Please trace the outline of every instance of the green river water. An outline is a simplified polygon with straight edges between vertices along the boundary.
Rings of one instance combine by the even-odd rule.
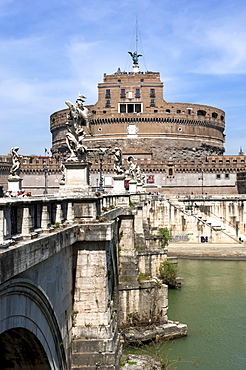
[[[198,370],[242,370],[246,369],[246,261],[207,261],[179,260],[179,276],[184,277],[184,284],[182,288],[178,290],[169,290],[169,311],[168,316],[170,320],[177,320],[188,325],[188,337],[176,339],[174,343],[169,342],[158,346],[158,352],[168,352],[168,359],[176,359],[181,355],[182,361],[174,366],[179,370],[196,369],[191,362],[192,358],[197,358],[199,362]],[[150,346],[148,349],[154,356],[157,350]]]

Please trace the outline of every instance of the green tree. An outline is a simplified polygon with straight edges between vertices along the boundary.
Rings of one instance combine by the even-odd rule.
[[[170,287],[176,287],[176,281],[178,270],[178,269],[177,265],[167,260],[163,260],[160,265],[159,269],[160,277],[164,284],[166,284]]]
[[[171,238],[171,230],[170,230],[167,228],[161,228],[158,230],[158,234],[159,233],[161,237],[161,241],[162,241],[164,247],[168,245]]]

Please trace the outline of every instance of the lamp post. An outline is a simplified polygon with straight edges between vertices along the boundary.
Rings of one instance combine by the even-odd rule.
[[[201,166],[200,170],[201,172],[201,177],[197,178],[200,180],[202,180],[201,192],[203,196],[204,190],[204,170]]]
[[[100,148],[99,151],[99,157],[100,165],[99,169],[100,173],[99,183],[99,187],[98,191],[101,193],[104,193],[103,184],[103,176],[102,172],[103,170],[102,166],[103,164],[103,160],[105,152]]]
[[[43,169],[44,175],[44,190],[43,194],[46,195],[48,194],[47,185],[48,178],[47,180],[47,178],[49,169],[48,168],[46,163],[43,164],[45,165]]]
[[[204,192],[204,190],[203,192],[204,178],[204,171],[202,167],[201,169],[201,173],[202,177],[201,175],[202,185],[202,196]]]

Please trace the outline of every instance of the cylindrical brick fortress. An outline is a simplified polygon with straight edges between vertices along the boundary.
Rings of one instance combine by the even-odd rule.
[[[225,125],[225,112],[215,107],[196,104],[168,103],[163,98],[163,84],[160,80],[160,74],[156,72],[135,73],[119,71],[112,75],[104,75],[104,82],[98,84],[98,100],[96,104],[88,106],[91,114],[91,120],[92,136],[88,135],[84,140],[86,146],[90,148],[101,146],[106,147],[121,147],[124,154],[136,151],[141,155],[141,151],[151,153],[153,160],[178,160],[182,158],[198,158],[210,155],[223,155],[225,137],[224,133]],[[50,128],[52,135],[52,154],[61,158],[67,151],[65,137],[67,130],[66,125],[68,108],[51,114]]]

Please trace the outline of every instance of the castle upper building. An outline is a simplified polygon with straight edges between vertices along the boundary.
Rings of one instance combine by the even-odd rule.
[[[111,75],[104,74],[103,82],[98,84],[98,101],[93,105],[88,105],[91,125],[83,142],[88,148],[103,147],[122,147],[123,165],[128,168],[127,157],[131,155],[137,160],[145,177],[147,190],[155,187],[158,191],[167,194],[230,194],[245,193],[246,185],[246,156],[242,153],[238,156],[224,156],[225,128],[225,114],[223,110],[210,106],[186,103],[169,103],[163,97],[163,91],[164,87],[159,72],[140,72],[138,65],[134,64],[132,72],[123,72],[119,70]],[[52,114],[50,118],[50,128],[52,135],[52,158],[23,158],[21,170],[24,188],[33,192],[42,192],[45,187],[45,180],[47,180],[50,194],[58,190],[61,176],[60,165],[69,153],[66,142],[68,108]],[[103,163],[104,185],[108,192],[112,187],[112,178],[114,174],[114,163],[112,150],[105,154]],[[92,163],[90,174],[92,189],[98,189],[100,165],[97,151],[90,153],[95,158],[88,158]],[[0,185],[7,186],[7,174],[11,165],[8,158],[0,158],[2,165],[2,177]],[[50,174],[47,179],[47,168]]]
[[[119,70],[111,75],[104,74],[103,82],[98,84],[98,101],[93,105],[88,106],[91,116],[91,131],[84,140],[86,145],[90,148],[101,146],[121,147],[124,154],[133,153],[137,156],[148,155],[156,161],[174,160],[205,157],[211,155],[222,155],[224,151],[225,134],[225,114],[223,110],[210,106],[186,103],[174,103],[166,102],[163,97],[163,83],[160,78],[160,72],[140,72],[138,66],[134,65],[133,72],[124,72]],[[54,156],[61,158],[67,151],[65,137],[67,130],[66,125],[68,108],[52,114],[50,120],[50,128],[52,135],[52,152]]]
[[[103,82],[98,84],[98,101],[93,105],[86,105],[90,113],[90,126],[83,141],[84,145],[90,148],[101,147],[122,148],[123,164],[127,171],[128,167],[127,158],[131,155],[136,159],[145,178],[147,191],[157,191],[166,194],[235,194],[246,192],[246,155],[241,151],[239,155],[229,156],[224,155],[225,129],[225,114],[223,110],[210,106],[186,103],[169,103],[163,97],[163,86],[159,72],[140,72],[137,61],[133,59],[133,72],[123,72],[119,70],[111,75],[104,74]],[[20,171],[20,175],[23,180],[23,188],[35,194],[44,192],[53,193],[57,192],[62,175],[60,166],[69,153],[66,141],[68,109],[64,109],[52,114],[50,118],[50,128],[52,135],[52,157],[39,157],[27,156],[23,157]],[[110,192],[113,186],[113,178],[115,174],[113,153],[110,149],[103,158],[103,177],[105,190]],[[92,164],[90,168],[90,182],[92,189],[98,190],[101,166],[98,155],[98,151],[88,151],[88,159]],[[6,191],[8,184],[7,180],[11,165],[11,156],[1,156],[0,161],[0,184]],[[138,57],[135,52],[130,56]]]

